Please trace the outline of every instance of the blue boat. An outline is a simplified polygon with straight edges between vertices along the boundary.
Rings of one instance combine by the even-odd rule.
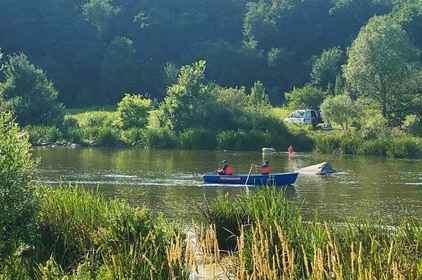
[[[203,179],[206,183],[221,184],[227,184],[250,185],[255,185],[259,186],[266,185],[273,185],[277,186],[288,185],[294,184],[298,176],[298,172],[293,172],[289,173],[276,173],[268,175],[253,174],[249,175],[244,174],[236,175],[228,175],[206,174],[203,175]]]

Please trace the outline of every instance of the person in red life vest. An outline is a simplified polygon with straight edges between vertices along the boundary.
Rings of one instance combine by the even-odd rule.
[[[233,170],[231,166],[230,166],[226,160],[223,160],[222,163],[223,166],[218,170],[218,174],[221,175],[233,175]]]
[[[263,175],[269,175],[270,171],[269,162],[270,161],[267,160],[263,161],[263,162],[261,166],[257,165],[253,165],[256,167],[260,167],[261,169],[262,176]]]
[[[288,148],[288,153],[291,154],[292,154],[294,150],[293,151],[293,147],[291,144]]]

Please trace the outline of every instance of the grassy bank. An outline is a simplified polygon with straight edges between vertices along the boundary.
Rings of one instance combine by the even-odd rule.
[[[343,131],[339,126],[330,131],[314,129],[310,126],[290,124],[286,125],[282,122],[290,111],[283,108],[271,108],[268,119],[256,120],[257,124],[233,130],[224,130],[197,128],[190,128],[178,133],[166,128],[160,127],[154,111],[150,114],[147,127],[141,128],[134,127],[125,129],[118,125],[118,114],[114,108],[99,110],[69,110],[62,127],[28,126],[24,129],[29,133],[30,142],[34,144],[51,143],[62,145],[69,143],[74,143],[86,146],[119,147],[158,148],[172,148],[210,150],[218,149],[222,150],[259,151],[263,147],[273,147],[279,151],[286,151],[288,146],[293,145],[296,151],[336,154],[350,154],[370,156],[382,156],[400,158],[422,158],[422,139],[418,137],[412,137],[403,131],[383,129],[361,131],[354,129]]]
[[[160,215],[155,214],[144,208],[134,208],[121,201],[115,200],[107,200],[95,192],[78,187],[67,186],[55,189],[40,187],[38,196],[42,197],[37,230],[28,244],[20,244],[17,248],[15,253],[1,262],[0,279],[175,279],[187,279],[188,263],[189,257],[185,253],[190,251],[186,246],[184,232],[174,223],[167,221]]]
[[[317,220],[303,222],[299,203],[286,200],[283,190],[266,188],[234,197],[224,193],[211,202],[205,201],[200,207],[204,219],[196,224],[196,250],[186,237],[186,233],[176,221],[171,222],[145,208],[134,208],[121,201],[105,199],[95,192],[84,188],[67,186],[53,189],[46,187],[39,188],[41,204],[37,230],[30,242],[17,246],[15,252],[1,262],[0,279],[188,279],[191,272],[197,269],[199,263],[225,263],[221,269],[233,279],[418,279],[422,276],[422,225],[408,220],[397,225],[387,226],[381,221],[358,219],[342,225]],[[202,262],[194,256],[202,256]]]
[[[374,221],[363,219],[357,219],[345,224],[338,224],[321,221],[316,217],[314,221],[303,221],[300,211],[300,205],[293,201],[287,201],[282,190],[269,188],[250,194],[234,198],[222,194],[212,205],[206,204],[203,208],[204,219],[211,229],[209,235],[215,235],[221,248],[232,252],[231,272],[235,279],[420,279],[422,275],[422,228],[419,222],[403,221],[394,227],[385,225],[382,220]]]

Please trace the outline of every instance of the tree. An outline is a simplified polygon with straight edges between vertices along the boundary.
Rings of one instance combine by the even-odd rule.
[[[305,108],[314,109],[318,109],[318,108],[324,99],[324,92],[319,88],[313,86],[307,83],[304,87],[300,88],[295,87],[292,91],[285,94],[286,99],[289,105],[293,109],[307,109]]]
[[[147,125],[148,121],[148,115],[151,108],[151,99],[144,98],[140,95],[135,95],[125,94],[124,98],[118,104],[118,109],[117,109],[119,117],[119,124],[125,129],[134,127],[143,128]]]
[[[201,82],[204,77],[205,67],[205,61],[199,61],[190,66],[184,66],[180,69],[180,73],[176,84],[170,86],[167,90],[167,95],[160,107],[162,112],[161,120],[164,125],[169,127],[174,130],[179,132],[187,128],[200,125],[201,116],[205,113],[201,110],[211,96],[208,94],[206,85]]]
[[[390,126],[400,124],[404,117],[394,113],[398,110],[403,110],[403,104],[407,103],[409,99],[409,93],[413,93],[418,71],[416,62],[419,56],[419,51],[411,43],[403,28],[389,16],[377,16],[370,19],[367,25],[362,28],[348,52],[348,60],[343,70],[346,81],[352,88],[356,90],[359,96],[367,96],[376,100],[379,104],[383,117],[386,118]]]
[[[320,57],[315,56],[312,58],[313,62],[311,75],[312,83],[325,89],[325,90],[329,89],[330,85],[333,86],[336,81],[336,77],[341,71],[341,67],[340,67],[342,60],[343,53],[338,46],[328,50],[324,50]]]
[[[22,126],[42,124],[49,125],[60,125],[63,121],[63,108],[62,104],[57,102],[58,91],[54,87],[53,83],[48,80],[46,74],[42,69],[38,68],[31,64],[24,53],[19,55],[8,56],[8,62],[6,63],[3,71],[6,79],[4,83],[0,83],[0,96],[3,100],[1,106],[1,110],[13,112],[17,122]]]
[[[348,130],[348,126],[352,119],[355,115],[355,107],[353,102],[347,93],[339,95],[327,97],[321,105],[321,111],[323,116],[326,121],[334,122],[340,124],[343,129]]]
[[[137,72],[138,72],[137,61],[134,48],[133,47],[133,42],[129,39],[121,37],[116,37],[107,48],[101,68],[101,80],[102,96],[99,96],[99,103],[115,104],[123,98],[125,92],[137,92],[138,81]]]
[[[269,105],[269,98],[265,91],[264,85],[260,81],[256,81],[258,82],[255,82],[253,87],[251,88],[251,92],[249,96],[249,102],[251,105],[258,106],[265,106]]]
[[[100,37],[104,35],[108,30],[110,23],[114,16],[119,13],[120,9],[111,5],[111,0],[90,0],[82,4],[82,15],[84,16],[85,20],[92,24],[96,28],[97,32]]]
[[[12,117],[10,113],[7,114],[0,114],[0,261],[13,251],[13,242],[18,241],[28,242],[33,229],[37,208],[36,198],[34,193],[35,189],[33,181],[33,173],[37,163],[33,160],[30,152],[31,146],[28,141],[28,136],[20,130],[17,124],[12,121]]]

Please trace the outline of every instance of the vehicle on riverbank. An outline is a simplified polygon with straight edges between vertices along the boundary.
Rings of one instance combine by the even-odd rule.
[[[311,109],[305,109],[301,110],[296,110],[289,114],[290,115],[283,120],[288,123],[301,124],[308,124],[314,126],[312,127],[316,127],[319,123],[323,123],[322,117],[318,111]]]
[[[294,184],[297,178],[298,174],[297,172],[292,172],[290,173],[276,173],[268,175],[253,174],[247,175],[248,174],[232,175],[224,175],[208,174],[204,174],[203,177],[204,182],[208,183],[219,184],[227,184],[250,185],[261,186],[270,185],[281,186]]]

